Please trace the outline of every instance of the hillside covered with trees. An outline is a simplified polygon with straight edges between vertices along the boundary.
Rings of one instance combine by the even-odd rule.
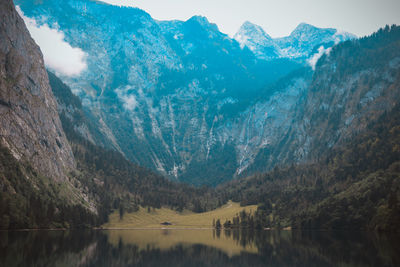
[[[367,130],[345,144],[332,150],[322,159],[315,163],[295,165],[280,169],[276,168],[270,172],[253,176],[221,186],[218,191],[224,198],[239,201],[244,205],[255,204],[261,204],[255,214],[254,220],[261,221],[261,227],[288,227],[320,229],[358,229],[397,230],[400,220],[400,129],[400,107],[398,104],[391,112],[383,114],[375,125],[369,125]]]
[[[334,47],[329,55],[324,55],[319,61],[313,77],[312,87],[307,98],[303,120],[310,122],[303,127],[306,134],[313,142],[307,144],[311,152],[309,160],[299,164],[282,162],[270,171],[253,175],[246,178],[228,183],[218,188],[218,192],[227,200],[239,201],[244,205],[261,203],[257,212],[252,214],[255,224],[261,227],[288,227],[322,229],[362,229],[395,230],[400,223],[400,146],[400,101],[399,96],[400,74],[398,66],[400,61],[400,26],[387,26],[370,36],[342,43]],[[340,92],[339,81],[349,81],[351,77],[356,77],[351,92]],[[292,131],[293,135],[287,138],[285,146],[289,152],[296,142],[296,132]],[[336,145],[329,145],[329,141],[332,136],[336,136]],[[369,108],[365,108],[366,102],[375,102]],[[353,115],[351,120],[346,119],[349,113]],[[385,78],[390,80],[386,87]],[[319,108],[329,104],[329,108]],[[260,159],[256,164],[264,164]],[[382,74],[376,76],[374,71]],[[234,225],[244,225],[238,222]],[[386,72],[381,71],[386,68]]]

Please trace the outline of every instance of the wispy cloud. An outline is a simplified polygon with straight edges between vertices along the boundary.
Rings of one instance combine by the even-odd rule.
[[[138,105],[138,103],[134,94],[133,93],[133,88],[130,86],[124,86],[126,87],[118,88],[114,91],[116,92],[119,99],[123,104],[123,106],[126,110],[131,111],[135,110]]]
[[[325,54],[329,54],[331,50],[331,48],[327,48],[326,50],[323,46],[320,46],[317,53],[316,53],[307,61],[310,66],[311,66],[314,71],[316,66],[316,65],[319,59]]]
[[[76,76],[78,75],[87,68],[86,59],[86,53],[79,48],[73,47],[67,42],[65,40],[65,36],[63,32],[52,28],[47,24],[39,25],[36,20],[25,16],[19,6],[17,6],[17,11],[23,19],[32,37],[41,48],[46,66],[59,74],[69,76]]]

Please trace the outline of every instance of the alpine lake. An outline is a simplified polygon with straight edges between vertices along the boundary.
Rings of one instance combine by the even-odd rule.
[[[0,266],[12,267],[17,266],[138,266],[249,266],[400,266],[400,240],[398,236],[363,232],[323,231],[231,230],[199,229],[166,229],[128,230],[35,231],[0,231]]]

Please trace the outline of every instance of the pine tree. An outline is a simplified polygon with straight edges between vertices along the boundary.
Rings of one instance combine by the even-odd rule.
[[[217,229],[221,229],[221,224],[220,219],[217,219],[216,223],[215,224],[215,228]]]

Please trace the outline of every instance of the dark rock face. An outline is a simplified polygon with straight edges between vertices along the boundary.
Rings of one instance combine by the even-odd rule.
[[[35,169],[41,174],[59,181],[65,180],[66,173],[75,168],[75,161],[69,144],[63,131],[57,111],[57,105],[50,88],[47,73],[45,69],[42,55],[39,48],[32,39],[23,21],[16,11],[12,0],[1,0],[0,5],[0,135],[0,142],[10,150],[16,159],[30,162]]]

